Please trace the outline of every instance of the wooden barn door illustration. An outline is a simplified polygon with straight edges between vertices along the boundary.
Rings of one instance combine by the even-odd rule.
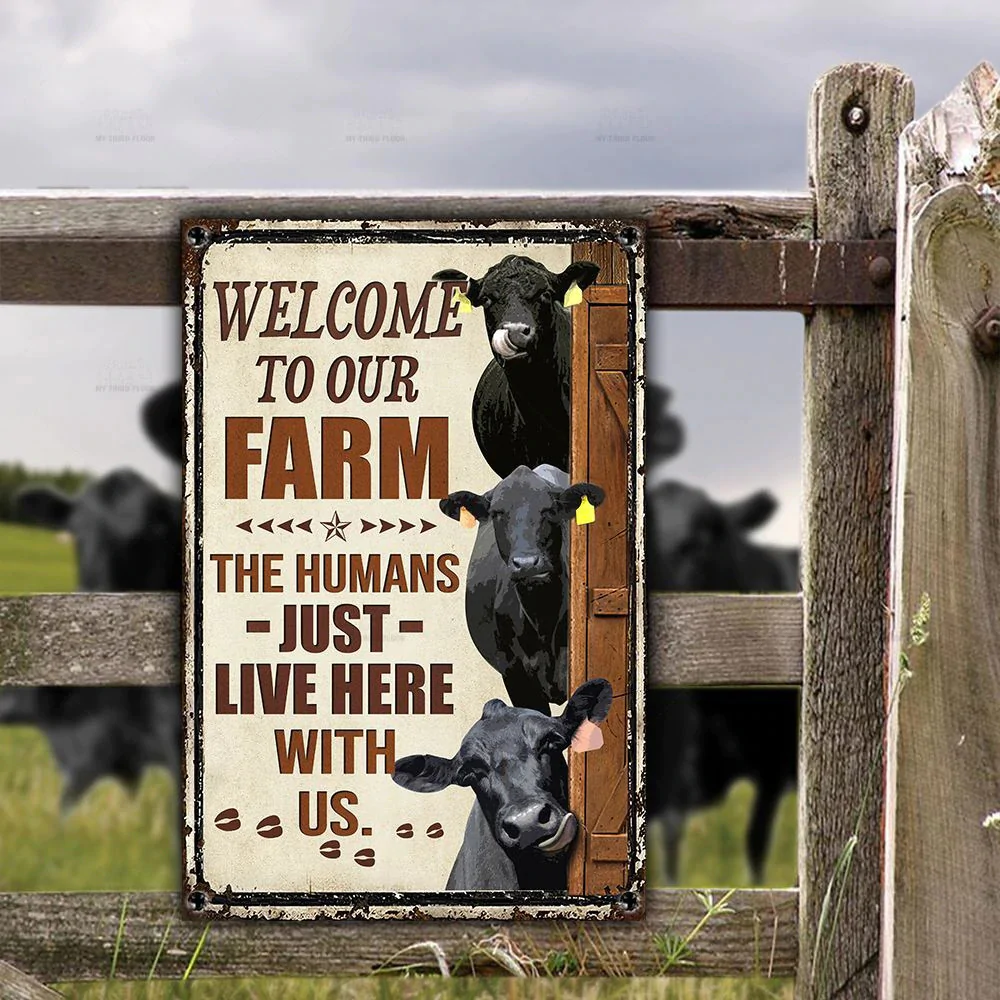
[[[626,726],[629,600],[634,569],[629,518],[630,377],[629,373],[627,259],[618,247],[609,243],[581,243],[574,246],[573,260],[590,259],[602,267],[596,282],[584,291],[584,302],[573,308],[573,329],[571,482],[589,481],[604,488],[606,499],[596,510],[596,520],[585,529],[576,525],[571,535],[570,691],[589,678],[606,678],[613,686],[613,707],[603,727],[604,745],[598,752],[570,753],[570,803],[582,826],[570,860],[568,889],[571,894],[601,895],[618,893],[627,885],[629,826],[629,774]]]

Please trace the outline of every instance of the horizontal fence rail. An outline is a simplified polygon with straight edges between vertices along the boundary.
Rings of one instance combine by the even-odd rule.
[[[656,935],[687,936],[705,915],[705,906],[692,890],[648,890],[645,923],[607,921],[599,926],[585,922],[533,921],[493,923],[488,921],[322,921],[308,923],[246,921],[213,923],[197,963],[197,976],[326,976],[408,971],[441,972],[435,945],[451,973],[507,972],[489,950],[508,955],[530,975],[550,975],[557,961],[572,960],[582,975],[735,975],[794,976],[797,958],[797,890],[737,890],[728,901],[731,912],[711,917],[692,938],[685,960],[668,968]],[[45,982],[96,980],[108,978],[123,907],[123,894],[105,892],[0,894],[0,959]],[[145,979],[163,942],[156,978],[178,978],[185,972],[203,928],[183,917],[173,892],[134,893],[128,898],[116,969],[118,979]],[[724,891],[712,890],[716,902]]]
[[[214,195],[185,192],[138,195],[88,195],[80,193],[0,195],[0,303],[176,305],[180,302],[179,236],[181,219],[192,217],[307,219],[466,220],[588,221],[605,217],[633,221],[647,226],[647,306],[654,308],[808,310],[817,305],[892,305],[894,290],[891,278],[895,250],[893,241],[824,242],[814,241],[813,202],[809,195],[716,196],[655,194],[548,196],[445,195],[433,196]]]
[[[114,594],[80,593],[0,598],[0,684],[27,686],[60,685],[170,684],[179,680],[179,598],[175,594],[137,593]],[[802,604],[798,595],[649,594],[648,682],[653,686],[714,685],[795,685],[802,681]]]
[[[181,221],[186,218],[231,218],[423,221],[557,220],[586,222],[599,218],[636,220],[647,225],[649,235],[656,238],[809,239],[814,236],[814,199],[810,193],[717,194],[678,194],[666,192],[616,194],[579,192],[574,194],[466,193],[419,195],[404,192],[367,194],[302,192],[291,194],[266,192],[224,193],[181,189],[141,192],[93,192],[71,189],[47,192],[0,192],[0,248],[11,239],[40,239],[57,242],[72,239],[126,239],[179,240]]]

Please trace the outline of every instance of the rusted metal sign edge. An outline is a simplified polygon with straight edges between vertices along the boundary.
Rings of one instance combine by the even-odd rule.
[[[816,306],[892,306],[894,299],[895,241],[818,241],[795,239],[667,239],[651,236],[646,250],[647,307],[673,309],[767,309],[805,312]],[[46,304],[177,305],[181,304],[177,238],[106,238],[0,238],[0,302]]]
[[[239,873],[244,885],[218,884],[219,859],[231,848],[209,843],[211,793],[222,784],[206,764],[221,744],[218,728],[212,737],[205,721],[218,713],[211,703],[212,645],[205,639],[212,587],[202,570],[220,532],[220,522],[209,515],[211,452],[204,447],[208,370],[227,373],[204,345],[214,333],[207,290],[212,269],[206,258],[213,248],[243,245],[271,247],[365,246],[493,245],[503,250],[515,242],[562,245],[599,243],[608,247],[606,266],[611,272],[611,250],[619,246],[625,257],[625,272],[619,280],[627,287],[626,341],[633,384],[642,376],[643,234],[628,220],[596,220],[586,225],[559,222],[425,223],[258,220],[253,221],[193,219],[184,222],[180,271],[184,280],[185,358],[185,580],[181,598],[183,667],[185,836],[182,845],[186,915],[214,920],[233,918],[279,920],[545,919],[636,920],[644,917],[645,843],[643,780],[643,672],[628,664],[643,664],[641,572],[636,582],[631,643],[622,654],[624,671],[625,763],[621,773],[628,778],[629,851],[621,884],[584,894],[553,887],[500,888],[483,876],[464,889],[397,889],[392,882],[368,888],[358,879],[330,883],[332,888],[319,890],[308,873],[283,883],[289,888],[272,889],[251,862]],[[641,526],[641,492],[635,492],[635,466],[628,478],[629,506]],[[641,393],[634,393],[629,422],[641,434]],[[257,824],[261,837],[282,826],[276,813]],[[636,536],[628,554],[633,564],[642,538]],[[347,835],[371,836],[358,822]],[[382,498],[366,486],[358,499]],[[221,812],[213,824],[228,834],[239,828],[220,825]],[[374,862],[375,850],[360,851]],[[237,808],[223,810],[237,817]]]

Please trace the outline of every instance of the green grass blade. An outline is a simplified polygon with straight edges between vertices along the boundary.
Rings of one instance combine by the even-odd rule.
[[[123,899],[122,907],[115,941],[109,977],[109,981],[114,979],[116,973],[124,931],[129,896],[126,894]]]
[[[147,977],[147,982],[151,982],[154,978],[155,972],[165,947],[173,922],[173,916],[168,921],[152,964]]]
[[[183,982],[187,982],[194,968],[203,948],[209,929],[210,925],[206,923],[206,925],[181,980]]]

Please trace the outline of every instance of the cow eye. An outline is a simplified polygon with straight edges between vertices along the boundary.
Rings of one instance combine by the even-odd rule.
[[[547,753],[560,752],[565,749],[567,743],[563,736],[555,731],[544,736],[539,745],[539,753]]]

